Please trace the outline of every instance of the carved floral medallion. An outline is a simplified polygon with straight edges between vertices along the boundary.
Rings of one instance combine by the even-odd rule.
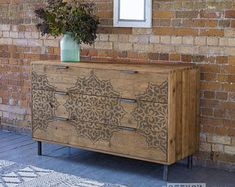
[[[53,118],[55,115],[55,110],[58,108],[59,104],[55,97],[55,92],[56,88],[54,86],[50,85],[47,79],[46,75],[39,75],[33,71],[32,76],[32,91],[33,111],[33,115],[32,113],[33,120],[32,129],[34,133],[37,129],[44,130],[46,130],[47,127],[49,122],[53,120]]]
[[[137,96],[137,106],[133,112],[132,114],[137,122],[137,128],[139,132],[140,133],[145,136],[149,147],[155,148],[159,148],[162,152],[166,153],[167,151],[167,129],[168,117],[167,119],[168,113],[168,84],[169,83],[165,82],[160,85],[155,85],[151,83],[149,83],[149,85],[145,93]]]
[[[99,80],[92,70],[89,77],[82,78],[78,78],[77,82],[73,88],[68,89],[68,99],[64,105],[69,114],[69,120],[73,123],[76,128],[78,134],[89,139],[95,143],[100,140],[110,141],[113,134],[113,132],[117,131],[121,120],[125,114],[125,112],[120,102],[120,95],[118,92],[114,91],[110,81],[106,80]]]

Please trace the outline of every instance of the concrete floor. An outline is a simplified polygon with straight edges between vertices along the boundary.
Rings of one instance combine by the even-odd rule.
[[[43,144],[43,156],[37,156],[37,144],[29,136],[16,134],[17,133],[6,132],[0,131],[0,159],[12,161],[23,164],[28,164],[47,169],[51,169],[56,171],[74,175],[99,181],[126,185],[130,187],[159,187],[166,186],[166,182],[162,181],[162,165],[155,164],[147,162],[119,157],[71,148],[58,145]],[[169,174],[169,182],[180,183],[206,183],[208,187],[235,187],[235,173],[230,173],[225,171],[198,167],[194,167],[190,171],[185,165],[179,164],[175,164],[170,167]]]

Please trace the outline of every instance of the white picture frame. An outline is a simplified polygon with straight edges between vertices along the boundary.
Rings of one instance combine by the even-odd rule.
[[[114,0],[113,7],[113,13],[114,11],[113,18],[113,23],[114,27],[132,27],[147,28],[151,28],[152,26],[152,0]]]

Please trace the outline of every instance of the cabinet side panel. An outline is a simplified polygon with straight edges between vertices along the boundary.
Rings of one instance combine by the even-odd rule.
[[[190,96],[189,98],[190,92],[190,75],[188,70],[184,70],[182,74],[182,158],[186,157],[189,153],[189,146],[190,136],[189,132],[190,114]]]
[[[169,119],[170,117],[169,126],[169,144],[171,144],[173,138],[174,142],[174,147],[169,147],[169,163],[171,164],[178,160],[182,159],[183,149],[185,149],[183,139],[182,137],[187,135],[185,130],[182,125],[182,75],[182,71],[180,70],[172,73],[170,76],[171,82],[170,80],[171,85],[169,91],[170,96],[168,97],[170,98],[169,103]]]
[[[189,155],[191,155],[195,153],[198,149],[199,139],[199,118],[198,120],[199,114],[199,91],[200,93],[199,86],[200,82],[199,81],[199,72],[197,68],[193,68],[195,69],[191,69],[189,73],[190,73],[190,110],[189,108],[190,114],[189,113],[190,118],[189,129],[190,140],[189,141]]]
[[[199,80],[199,72],[197,68],[193,68],[195,69],[190,69],[186,71],[183,71],[182,80],[182,133],[182,155],[181,159],[193,154],[197,151],[198,147],[199,135],[199,118],[198,120],[199,112]]]
[[[30,96],[31,102],[31,129],[33,126],[33,122],[34,124],[33,117],[33,111],[34,113],[33,108],[32,106],[33,104],[32,92],[33,94],[32,86],[33,84],[31,80],[31,92]],[[34,70],[35,69],[33,63],[31,66],[31,72],[30,77],[31,75],[30,79],[32,80],[32,73]],[[33,138],[33,131],[31,131],[31,135]]]
[[[176,160],[176,135],[175,131],[176,127],[176,105],[176,87],[177,77],[175,73],[171,73],[169,76],[169,80],[168,97],[168,136],[168,164],[171,164],[175,162]]]
[[[190,88],[189,93],[190,93],[189,97],[190,103],[189,114],[190,118],[189,121],[190,119],[188,126],[189,124],[189,154],[193,154],[195,152],[196,138],[197,134],[196,129],[196,116],[197,111],[195,106],[196,106],[197,97],[196,93],[197,94],[196,90],[197,86],[196,82],[197,78],[195,69],[191,69],[189,72],[190,76]]]
[[[176,116],[176,127],[175,131],[176,135],[176,160],[178,160],[182,158],[182,151],[183,147],[182,140],[183,133],[182,124],[182,71],[178,71],[174,74],[176,74],[176,90],[175,88],[176,96],[176,104],[175,108]]]
[[[195,104],[196,112],[196,120],[195,124],[196,128],[195,127],[196,131],[196,135],[195,138],[196,136],[195,143],[195,151],[197,152],[199,149],[199,143],[200,139],[199,141],[200,133],[200,69],[198,68],[195,69],[196,77],[196,100]]]

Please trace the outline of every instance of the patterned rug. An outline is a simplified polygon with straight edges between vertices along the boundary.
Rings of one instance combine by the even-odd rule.
[[[87,179],[78,177],[73,175],[70,175],[53,171],[54,170],[48,170],[36,167],[29,165],[21,165],[10,161],[0,160],[0,187],[126,187],[126,186],[115,184],[108,184]]]

